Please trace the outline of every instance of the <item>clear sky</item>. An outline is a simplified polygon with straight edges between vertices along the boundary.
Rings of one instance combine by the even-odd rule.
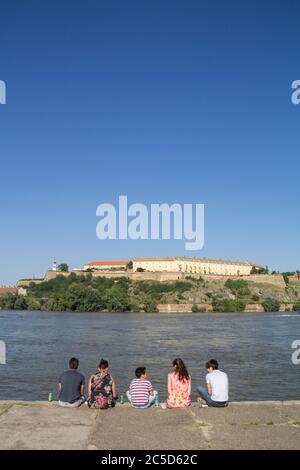
[[[253,260],[275,269],[290,270],[300,269],[299,231],[300,107],[291,104],[291,82],[300,78],[299,52],[300,46],[300,3],[296,0],[207,1],[161,0],[142,1],[60,0],[2,0],[0,4],[0,78],[7,84],[7,105],[0,105],[1,213],[0,252],[0,284],[13,284],[18,278],[43,275],[55,258],[73,268],[93,260],[129,259],[135,256],[185,255]],[[101,241],[96,238],[96,206],[103,202],[115,203],[121,194],[127,195],[130,203],[205,203],[205,246],[200,252],[185,252],[183,241]]]

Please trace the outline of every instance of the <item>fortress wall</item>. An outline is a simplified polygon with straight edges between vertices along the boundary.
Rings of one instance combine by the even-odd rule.
[[[189,303],[185,304],[174,304],[168,303],[166,304],[158,304],[157,309],[159,313],[191,313],[193,305],[196,305],[199,309],[204,310],[207,312],[212,312],[213,310],[212,305],[207,303],[197,304],[193,304]],[[263,306],[258,303],[253,304],[247,304],[245,308],[245,312],[250,313],[256,312],[259,313],[263,313],[264,311]],[[281,304],[279,312],[291,311],[293,308],[293,304]]]
[[[281,288],[285,288],[286,286],[284,279],[282,275],[274,275],[260,274],[262,275],[257,275],[243,276],[243,279],[253,282],[258,283],[264,283],[274,285]]]
[[[168,303],[169,304],[158,304],[157,309],[159,313],[190,313],[192,312],[192,308],[194,304],[172,304]],[[205,303],[201,304],[195,304],[199,309],[202,309],[208,312],[212,311],[212,305],[210,304]]]
[[[45,281],[43,280],[39,280],[32,279],[28,280],[19,280],[16,285],[17,287],[18,288],[25,287],[30,287],[30,286],[32,283],[36,285],[41,283]]]
[[[119,278],[123,277],[130,278],[130,277],[129,273],[124,272],[120,272],[100,271],[99,272],[95,272],[91,273],[93,278],[102,277],[108,278],[111,279]],[[90,274],[88,273],[82,273],[85,275]]]
[[[129,278],[132,280],[139,281],[152,280],[159,281],[160,279],[160,274],[162,273],[154,272],[131,272]]]
[[[180,274],[182,273],[174,272],[161,272],[159,278],[160,281],[174,281],[182,279],[184,277]]]
[[[250,312],[248,313],[255,312],[263,312],[264,310],[261,304],[257,304],[257,303],[255,304],[247,304],[245,308],[245,312]]]
[[[288,277],[289,281],[289,283],[291,283],[300,284],[300,276],[298,274],[294,274],[296,275],[290,276]]]
[[[72,273],[67,272],[49,271],[48,271],[45,276],[44,281],[48,281],[54,279],[58,276],[61,275],[65,277],[67,277]]]
[[[285,288],[285,283],[282,275],[272,275],[263,274],[259,275],[253,275],[235,276],[213,275],[202,275],[201,277],[205,280],[220,280],[225,281],[228,279],[243,280],[252,282],[257,283],[261,283],[274,285],[281,288]],[[191,277],[195,277],[192,274]]]
[[[293,305],[295,305],[291,303],[285,304],[284,303],[280,305],[280,307],[279,311],[281,312],[292,311],[293,309]]]
[[[174,272],[130,272],[132,271],[126,272],[102,271],[104,272],[95,272],[91,273],[93,277],[98,277],[115,278],[126,277],[135,281],[141,281],[150,280],[162,282],[165,281],[174,281],[182,279],[191,278],[197,279],[202,278],[207,281],[212,280],[220,280],[225,282],[228,279],[241,279],[252,282],[270,284],[281,288],[285,288],[285,283],[282,275],[267,275],[263,274],[259,275],[249,275],[241,276],[225,275],[197,274]],[[45,276],[44,281],[49,281],[49,280],[54,279],[58,276],[68,277],[72,273],[67,273],[55,271],[48,271]],[[28,287],[32,281],[37,284],[43,282],[42,280],[30,280],[18,281],[17,286]],[[90,273],[79,271],[74,274],[81,275],[89,275]]]

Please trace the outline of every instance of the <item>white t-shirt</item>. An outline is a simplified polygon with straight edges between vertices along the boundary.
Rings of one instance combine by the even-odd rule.
[[[220,402],[227,402],[228,400],[228,390],[229,386],[228,382],[228,378],[227,374],[219,370],[215,370],[212,372],[207,374],[206,376],[206,380],[207,384],[210,384],[212,389],[212,393],[211,397],[213,401]]]

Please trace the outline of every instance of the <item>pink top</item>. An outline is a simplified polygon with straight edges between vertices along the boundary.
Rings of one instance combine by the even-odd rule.
[[[169,396],[167,402],[167,406],[170,408],[174,408],[187,407],[191,405],[191,399],[190,395],[191,385],[191,377],[187,380],[185,379],[182,381],[179,380],[178,374],[174,373],[170,373],[171,388]]]

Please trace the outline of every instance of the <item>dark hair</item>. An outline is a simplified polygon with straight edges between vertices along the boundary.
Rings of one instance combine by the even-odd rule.
[[[135,370],[135,374],[137,378],[139,378],[146,373],[146,368],[144,367],[139,367]]]
[[[107,369],[109,366],[108,361],[104,359],[101,359],[99,365],[99,369],[104,370],[102,369]]]
[[[180,381],[189,380],[190,376],[183,360],[179,358],[177,358],[173,360],[173,366],[175,369],[175,371],[178,375]]]
[[[79,364],[79,360],[77,358],[73,357],[71,359],[70,357],[69,364],[69,368],[72,369],[76,369],[74,370],[78,369]]]
[[[209,360],[206,364],[206,367],[207,369],[212,368],[213,370],[217,370],[219,366],[217,360],[213,359]]]

